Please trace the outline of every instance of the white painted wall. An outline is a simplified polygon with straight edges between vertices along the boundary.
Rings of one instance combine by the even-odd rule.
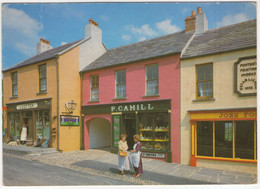
[[[91,149],[96,148],[103,147],[107,147],[111,145],[111,128],[110,124],[108,120],[98,118],[91,121],[89,127],[89,139],[90,147]]]

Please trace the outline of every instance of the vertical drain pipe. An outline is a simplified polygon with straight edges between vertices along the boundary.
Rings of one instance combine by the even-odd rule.
[[[61,152],[64,150],[59,149],[59,70],[58,65],[59,67],[58,62],[58,55],[55,55],[56,68],[57,84],[57,151]]]

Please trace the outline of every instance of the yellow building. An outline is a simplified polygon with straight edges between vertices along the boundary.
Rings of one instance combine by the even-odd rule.
[[[257,128],[256,121],[256,109],[257,105],[256,98],[256,70],[257,66],[256,59],[256,19],[245,22],[210,30],[204,30],[203,32],[195,33],[182,56],[181,61],[181,163],[193,166],[251,173],[257,174],[256,130]]]
[[[50,147],[55,148],[60,151],[65,151],[78,150],[83,147],[81,132],[81,98],[80,94],[81,88],[81,84],[79,71],[106,51],[106,49],[102,42],[102,32],[97,23],[90,19],[89,23],[85,28],[85,38],[56,48],[51,48],[49,40],[41,39],[37,46],[37,55],[30,58],[3,71],[3,92],[4,128],[6,128],[7,134],[5,140],[15,140],[20,139],[20,132],[22,124],[27,125],[27,145],[35,145],[45,143]]]

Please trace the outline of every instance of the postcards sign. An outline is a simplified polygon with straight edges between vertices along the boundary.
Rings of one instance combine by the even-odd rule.
[[[255,96],[257,91],[257,65],[256,56],[252,56],[250,57],[244,57],[239,59],[235,64],[234,68],[235,78],[234,77],[235,84],[234,89],[235,87],[235,93],[236,93],[240,96]]]

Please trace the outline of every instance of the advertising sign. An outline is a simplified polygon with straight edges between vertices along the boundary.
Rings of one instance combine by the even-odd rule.
[[[61,115],[60,118],[60,125],[63,126],[79,126],[79,116],[62,115]]]

